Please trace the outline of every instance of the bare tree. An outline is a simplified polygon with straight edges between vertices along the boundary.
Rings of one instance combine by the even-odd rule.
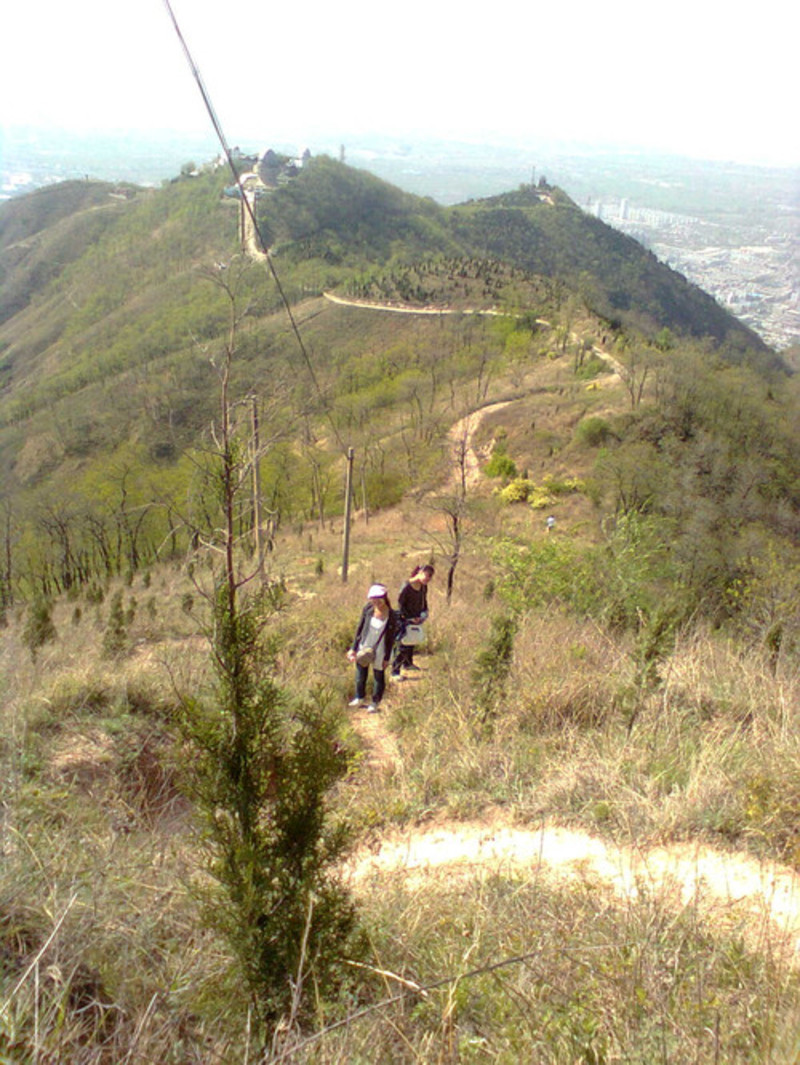
[[[651,367],[650,361],[645,356],[642,350],[632,346],[627,352],[627,360],[620,372],[623,381],[628,392],[632,410],[638,409],[641,403],[645,386]]]
[[[458,431],[450,440],[449,468],[450,490],[426,497],[423,503],[427,508],[444,518],[446,534],[443,538],[437,531],[425,530],[437,544],[448,565],[445,581],[446,601],[451,602],[456,570],[461,557],[466,530],[466,522],[468,515],[468,477],[472,427],[469,417],[458,422]]]

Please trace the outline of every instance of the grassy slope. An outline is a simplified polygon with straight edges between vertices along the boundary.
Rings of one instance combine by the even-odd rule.
[[[353,754],[353,775],[335,799],[367,838],[429,820],[496,817],[534,827],[546,819],[629,842],[704,839],[797,863],[793,816],[800,798],[796,660],[786,655],[771,672],[764,657],[723,632],[688,627],[660,664],[663,683],[651,689],[638,680],[640,648],[633,637],[557,609],[527,611],[521,620],[505,695],[491,726],[480,724],[478,663],[501,603],[492,587],[501,576],[488,541],[505,535],[546,542],[542,510],[498,506],[485,479],[470,489],[470,519],[451,604],[443,596],[445,522],[432,496],[354,522],[349,583],[339,581],[340,527],[310,524],[280,535],[268,566],[291,590],[287,609],[274,621],[281,681],[291,691],[324,690],[342,706],[341,740]],[[184,884],[197,856],[179,787],[181,754],[172,744],[177,692],[200,692],[211,674],[207,650],[196,629],[206,610],[185,571],[161,567],[121,591],[130,619],[123,652],[108,660],[100,652],[109,606],[78,597],[55,604],[56,638],[32,661],[20,643],[23,614],[13,615],[0,643],[4,675],[2,768],[7,783],[9,860],[0,882],[8,991],[60,917],[65,918],[45,958],[62,982],[45,979],[37,1018],[47,1052],[100,1061],[101,1047],[135,1061],[186,1061],[193,1053],[241,1056],[246,1023],[236,991],[219,978],[226,952],[198,928]],[[503,870],[484,877],[377,880],[359,898],[378,968],[424,984],[527,954],[527,962],[468,979],[351,1025],[296,1060],[417,1060],[455,1051],[490,1061],[561,1061],[601,1054],[680,1062],[789,1060],[798,1005],[796,982],[768,928],[756,950],[735,926],[705,919],[701,908],[674,906],[669,889],[620,903],[593,879],[559,883],[538,871]],[[398,763],[372,765],[359,753],[365,742],[344,708],[352,679],[342,657],[367,585],[380,578],[395,592],[412,565],[433,555],[437,563],[428,646],[418,656],[425,672],[389,693],[383,721],[394,740]],[[627,395],[619,381],[586,390],[566,358],[541,362],[529,377],[498,379],[488,400],[525,396],[489,410],[475,437],[479,447],[502,435],[518,458],[526,445],[532,474],[588,475],[594,453],[574,440],[570,427],[585,412],[623,410]],[[602,513],[584,495],[568,495],[555,506],[558,542],[580,547],[600,540]],[[32,1005],[29,979],[13,994],[10,1053],[30,1044]],[[358,998],[363,1006],[397,989],[364,977]],[[156,1012],[148,1004],[163,987],[171,988]],[[119,1006],[105,1022],[98,1001]],[[532,423],[548,435],[530,437]],[[631,698],[639,708],[631,728]]]
[[[353,776],[334,798],[364,837],[434,819],[503,816],[527,826],[555,820],[631,843],[700,839],[797,864],[795,825],[800,801],[797,668],[792,642],[760,642],[792,581],[786,567],[757,602],[772,618],[750,613],[751,632],[690,622],[659,648],[654,629],[625,628],[618,619],[532,600],[520,617],[504,693],[487,703],[485,655],[493,659],[491,619],[508,611],[498,592],[505,574],[493,546],[503,537],[573,551],[610,571],[621,564],[608,545],[614,483],[643,471],[663,443],[657,475],[674,480],[673,508],[699,479],[707,487],[696,520],[728,518],[767,566],[774,548],[760,512],[725,515],[708,501],[757,499],[759,448],[772,452],[777,527],[793,530],[792,461],[765,436],[766,416],[786,419],[787,395],[730,370],[727,399],[712,391],[694,408],[678,394],[671,410],[702,414],[702,424],[676,426],[658,411],[631,412],[629,391],[612,375],[582,381],[550,331],[529,333],[492,322],[425,320],[331,306],[313,297],[297,306],[322,391],[368,467],[368,499],[412,474],[421,494],[355,522],[349,584],[339,581],[340,523],[298,521],[280,531],[268,565],[290,590],[288,608],[274,621],[280,679],[292,693],[314,688],[341,705],[341,743],[352,753]],[[12,609],[0,638],[3,684],[0,760],[6,793],[0,911],[2,1001],[10,1005],[0,1047],[13,1061],[38,1037],[41,1054],[55,1060],[240,1060],[248,1029],[239,988],[226,978],[226,947],[199,928],[186,887],[199,856],[179,786],[186,755],[174,745],[178,693],[203,691],[212,670],[199,630],[206,606],[183,567],[158,566],[119,586],[128,615],[124,649],[109,659],[102,652],[114,582],[102,604],[88,588],[55,602],[56,637],[32,661],[24,645],[25,608]],[[714,926],[697,907],[676,907],[669,892],[648,891],[622,904],[589,877],[575,884],[508,870],[458,882],[377,882],[359,898],[377,969],[424,984],[526,953],[527,963],[456,982],[335,1033],[295,1060],[662,1060],[671,1062],[792,1060],[798,1006],[796,979],[767,927],[758,950],[732,925]],[[7,373],[40,389],[39,408],[5,430],[3,456],[25,463],[32,483],[55,461],[78,477],[114,438],[114,419],[147,448],[168,421],[186,434],[213,414],[216,385],[204,345],[217,335],[220,306],[195,299],[194,266],[225,249],[212,215],[229,231],[234,217],[212,187],[186,182],[116,213],[105,237],[52,284],[39,315],[8,323]],[[434,556],[438,566],[424,676],[390,692],[384,715],[400,764],[369,767],[364,738],[343,710],[352,680],[342,657],[367,585],[385,579],[394,593],[413,564]],[[488,409],[473,438],[484,462],[498,440],[532,480],[597,477],[598,451],[574,430],[590,416],[606,422],[609,471],[596,494],[568,492],[552,504],[558,531],[547,541],[541,509],[499,506],[488,481],[471,488],[453,600],[443,597],[453,465],[446,431],[466,410],[507,401]],[[243,334],[237,388],[260,378],[309,394],[307,371],[269,298]],[[363,259],[347,241],[349,204],[334,181],[333,260],[302,260],[312,290],[341,280]],[[420,230],[400,196],[382,256]],[[376,1001],[397,985],[365,977],[348,1008]],[[727,462],[730,437],[711,433],[715,421],[735,426],[749,463]],[[301,261],[307,203],[279,254]],[[621,571],[633,602],[647,543]],[[175,346],[158,347],[169,329],[158,288],[177,317]],[[120,266],[100,300],[94,283],[110,263]],[[708,385],[699,373],[683,383],[694,398]],[[211,557],[198,557],[194,575],[207,584]],[[441,225],[442,213],[431,206],[423,230]],[[319,433],[333,434],[331,419],[314,412]],[[377,209],[359,237],[372,246]],[[632,449],[613,448],[615,434],[631,433]],[[67,309],[72,298],[80,305],[80,330]],[[40,966],[26,970],[53,932]],[[275,461],[290,466],[298,456],[289,448]],[[198,225],[172,228],[183,212]],[[548,591],[541,576],[527,590]]]
[[[186,360],[187,338],[217,339],[223,326],[208,287],[199,283],[197,268],[228,260],[235,235],[235,203],[220,198],[223,177],[212,173],[122,201],[109,198],[110,187],[74,183],[5,205],[0,216],[0,234],[6,271],[7,314],[16,313],[0,332],[4,353],[0,369],[6,389],[0,408],[2,421],[71,394],[90,382],[170,356]],[[294,183],[265,198],[259,210],[266,239],[276,247],[278,264],[291,299],[310,287],[318,292],[363,270],[398,258],[407,263],[428,255],[476,255],[508,260],[532,272],[551,275],[584,293],[604,315],[642,325],[725,339],[763,353],[763,345],[711,302],[636,245],[567,203],[506,206],[504,199],[447,211],[324,157],[313,161]],[[260,314],[280,305],[268,284],[258,298]]]

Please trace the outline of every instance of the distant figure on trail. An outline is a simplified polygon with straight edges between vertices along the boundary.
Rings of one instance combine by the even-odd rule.
[[[434,575],[435,571],[433,565],[427,564],[415,568],[400,590],[398,601],[400,624],[397,640],[398,644],[392,668],[392,678],[397,681],[402,681],[401,669],[416,671],[420,668],[413,661],[415,644],[420,641],[416,637],[421,635],[421,630],[416,631],[428,617],[427,587]],[[412,643],[412,633],[415,637]]]
[[[347,659],[355,665],[355,696],[349,703],[350,708],[357,708],[365,704],[366,690],[369,667],[373,667],[373,686],[372,699],[366,709],[371,713],[378,712],[385,689],[385,669],[388,664],[397,633],[397,619],[389,600],[386,587],[381,584],[373,584],[368,590],[366,603],[362,611],[351,648],[347,651]]]
[[[556,523],[556,519],[551,515],[546,518],[546,525],[548,534],[552,532],[554,528]]]

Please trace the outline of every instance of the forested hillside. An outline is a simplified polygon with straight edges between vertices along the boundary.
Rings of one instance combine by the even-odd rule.
[[[234,349],[228,386],[237,396],[256,396],[266,407],[273,447],[264,462],[263,485],[276,524],[329,516],[342,508],[340,465],[347,445],[359,445],[364,498],[379,508],[434,480],[447,429],[462,411],[484,400],[492,377],[523,375],[542,358],[570,356],[580,377],[603,369],[594,347],[629,366],[632,408],[640,407],[647,374],[680,393],[674,369],[693,350],[696,366],[738,365],[761,392],[782,376],[779,360],[751,332],[633,242],[584,214],[561,191],[541,185],[447,210],[322,156],[258,200],[259,224],[282,282],[281,294],[263,264],[250,262],[239,246],[239,203],[224,193],[225,175],[211,166],[150,191],[71,182],[4,205],[0,217],[5,322],[0,327],[0,485],[7,511],[5,597],[67,588],[142,564],[167,550],[181,551],[203,534],[208,508],[202,491],[203,438],[217,417],[221,353]],[[442,312],[440,318],[349,310],[324,300],[326,291],[350,299]],[[672,413],[660,415],[659,446],[690,431]],[[288,327],[283,298],[293,306],[299,333]],[[641,433],[637,415],[618,442]]]
[[[239,202],[219,169],[186,172],[157,191],[76,185],[51,189],[0,211],[6,317],[0,326],[0,852],[0,1059],[12,1061],[186,1065],[203,1062],[644,1062],[760,1065],[797,1060],[800,926],[800,400],[798,381],[758,339],[677,275],[545,185],[445,210],[325,158],[259,195],[257,216],[272,257],[244,243]],[[383,689],[356,690],[354,631],[373,583],[384,582],[390,602],[419,565],[433,566],[422,643]]]

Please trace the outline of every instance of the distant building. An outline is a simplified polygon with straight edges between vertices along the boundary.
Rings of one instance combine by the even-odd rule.
[[[254,168],[255,172],[267,188],[273,188],[286,183],[297,176],[298,171],[308,164],[311,157],[310,149],[305,149],[302,156],[293,158],[282,155],[267,147],[260,155]]]

